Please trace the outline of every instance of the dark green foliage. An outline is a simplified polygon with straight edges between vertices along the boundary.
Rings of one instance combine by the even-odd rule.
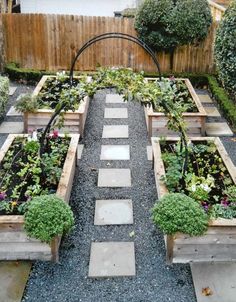
[[[224,88],[220,87],[220,86],[217,80],[214,76],[209,76],[208,74],[207,78],[208,80],[209,88],[215,100],[216,100],[224,114],[224,115],[233,127],[236,129],[236,105],[234,101],[229,97]]]
[[[220,79],[223,85],[233,96],[236,101],[236,1],[234,0],[231,4],[226,11],[217,31],[215,43],[215,56]]]
[[[27,210],[24,216],[25,224],[24,224],[26,232],[29,236],[40,240],[49,243],[56,235],[62,235],[69,232],[72,228],[74,224],[74,220],[73,213],[69,205],[68,205],[61,199],[55,195],[43,195],[33,198],[30,202]]]
[[[0,119],[2,118],[5,112],[7,103],[8,102],[9,94],[9,81],[7,77],[4,77],[0,76]]]
[[[189,197],[183,194],[177,193],[170,193],[172,194],[167,194],[160,199],[160,201],[155,204],[152,210],[152,218],[155,224],[166,234],[172,235],[177,232],[181,232],[187,234],[191,236],[199,236],[205,233],[207,229],[208,225],[208,217],[204,211],[196,201]]]
[[[8,75],[11,80],[24,80],[28,82],[33,84],[38,82],[41,78],[43,75],[56,74],[48,71],[42,71],[35,69],[20,68],[19,64],[12,62],[7,64],[6,64],[4,68],[4,72]]]
[[[16,104],[14,106],[17,111],[23,113],[27,113],[32,112],[30,113],[37,111],[37,109],[39,109],[38,101],[36,96],[32,96],[32,94],[24,94],[26,95],[21,95],[17,100]]]
[[[207,36],[208,29],[212,21],[210,9],[207,0],[145,0],[138,10],[135,21],[135,26],[140,38],[155,50],[160,51],[162,50],[167,51],[173,50],[179,45],[191,44],[202,40]]]

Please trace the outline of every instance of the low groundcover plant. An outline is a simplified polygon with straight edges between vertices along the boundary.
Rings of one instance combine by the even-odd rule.
[[[208,223],[208,216],[201,207],[198,202],[184,194],[178,193],[171,193],[163,196],[154,206],[152,210],[152,218],[154,222],[165,234],[172,235],[177,232],[180,232],[188,234],[191,236],[199,236],[203,234],[207,231]]]
[[[25,224],[24,226],[28,236],[41,240],[43,242],[49,243],[55,236],[62,235],[68,233],[72,228],[74,224],[74,218],[73,213],[69,205],[65,203],[62,199],[53,194],[51,195],[43,195],[35,197],[29,202],[28,208],[24,216]]]

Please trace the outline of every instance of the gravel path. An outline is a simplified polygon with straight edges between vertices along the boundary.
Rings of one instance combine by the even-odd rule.
[[[136,104],[128,104],[129,116],[128,120],[130,136],[129,140],[101,139],[103,124],[127,124],[126,120],[120,121],[103,119],[105,105],[104,101],[105,93],[99,93],[91,104],[86,125],[85,138],[81,143],[85,144],[82,159],[76,173],[71,200],[71,204],[76,217],[76,227],[72,234],[64,239],[60,252],[60,264],[36,262],[26,288],[23,302],[31,301],[44,302],[51,301],[88,302],[96,300],[100,302],[168,302],[196,302],[189,265],[180,265],[166,266],[165,261],[165,248],[162,234],[154,227],[150,219],[150,210],[156,198],[156,191],[151,163],[147,161],[146,148],[148,144],[144,115],[142,108]],[[134,241],[135,245],[137,274],[135,278],[87,279],[91,241],[113,241]],[[134,225],[124,226],[93,226],[95,199],[106,199],[113,198],[132,198],[134,210]],[[132,172],[132,188],[97,188],[98,169],[106,167],[113,168],[130,168]],[[111,161],[108,167],[106,161],[99,161],[101,144],[130,144],[131,150],[131,162]],[[232,160],[236,165],[236,136],[221,138]],[[17,92],[10,99],[8,110],[19,94],[32,91],[34,87],[15,83],[10,84],[18,87]],[[23,119],[18,117],[5,117],[5,121],[17,121]],[[8,135],[0,134],[0,147]],[[122,104],[107,104],[107,107],[126,107]],[[134,230],[135,236],[131,239],[129,235]]]
[[[103,119],[105,103],[105,93],[99,93],[91,104],[86,125],[85,137],[83,141],[85,147],[81,161],[75,177],[71,202],[76,218],[76,227],[73,233],[64,240],[60,252],[60,264],[37,262],[34,267],[26,289],[23,301],[51,302],[74,301],[90,302],[95,300],[99,302],[128,302],[151,302],[155,301],[166,302],[196,302],[189,265],[180,265],[166,266],[165,261],[165,250],[163,238],[159,231],[155,229],[150,219],[150,210],[156,198],[156,191],[153,172],[151,166],[151,162],[147,160],[146,147],[148,143],[143,110],[136,104],[128,104],[129,117],[128,121],[130,138],[123,140],[101,139],[103,124],[121,124],[120,121],[115,122]],[[133,278],[87,279],[91,241],[135,241],[137,275]],[[109,161],[109,168],[130,168],[132,172],[132,188],[97,188],[98,169],[107,167],[107,162],[99,160],[100,152],[102,144],[131,144],[131,162]],[[126,226],[93,226],[95,200],[105,198],[129,198],[133,199],[134,213],[134,225]],[[107,107],[118,107],[125,106],[125,104],[107,104]],[[135,236],[131,239],[129,235],[134,230]],[[125,119],[122,124],[128,124]]]

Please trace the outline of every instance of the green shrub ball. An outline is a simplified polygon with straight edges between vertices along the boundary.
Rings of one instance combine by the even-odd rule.
[[[199,236],[205,233],[207,229],[208,225],[208,217],[198,202],[191,198],[183,194],[177,193],[168,194],[161,198],[159,202],[157,202],[152,210],[152,218],[154,222],[165,234],[172,235],[177,232],[185,233],[191,236]]]
[[[208,33],[209,27],[212,22],[211,12],[207,0],[145,0],[139,7],[135,20],[135,29],[137,30],[139,38],[149,45],[153,50],[160,51],[171,51],[180,45],[184,45],[189,43],[193,44],[200,41],[204,40]]]
[[[29,203],[28,209],[25,214],[24,218],[25,224],[25,230],[29,236],[40,240],[43,242],[49,243],[55,236],[62,235],[69,232],[72,228],[74,224],[74,218],[73,213],[69,205],[67,204],[60,198],[55,195],[41,195],[43,196],[34,197]]]

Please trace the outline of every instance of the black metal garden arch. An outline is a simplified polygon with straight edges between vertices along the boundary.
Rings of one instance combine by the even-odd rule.
[[[93,44],[102,40],[114,38],[127,40],[139,45],[140,46],[151,56],[156,66],[159,75],[160,81],[161,79],[161,72],[159,63],[152,49],[144,42],[140,39],[131,35],[127,34],[114,32],[109,32],[111,33],[106,33],[96,36],[89,40],[78,50],[77,54],[72,63],[70,71],[70,82],[72,86],[74,69],[76,62],[81,54],[89,47]]]

